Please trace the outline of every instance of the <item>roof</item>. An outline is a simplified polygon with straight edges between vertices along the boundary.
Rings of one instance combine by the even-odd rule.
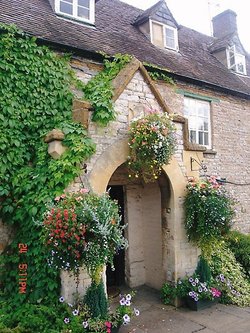
[[[150,41],[134,24],[137,18],[144,13],[143,11],[118,0],[99,0],[96,4],[96,15],[95,28],[87,26],[81,23],[59,17],[54,13],[48,0],[11,0],[0,0],[0,22],[9,24],[13,23],[26,32],[39,38],[46,42],[50,42],[81,50],[83,57],[85,52],[93,52],[102,51],[110,55],[118,53],[126,53],[131,54],[141,61],[157,65],[170,71],[180,77],[188,78],[204,84],[221,87],[230,91],[250,96],[250,86],[248,77],[242,80],[240,76],[236,75],[223,66],[209,50],[209,46],[216,40],[212,37],[208,36],[183,26],[179,26],[179,52],[165,49],[161,49],[153,45]]]
[[[165,0],[161,0],[159,1],[151,7],[145,10],[142,14],[137,17],[134,23],[135,25],[139,25],[143,23],[149,19],[149,18],[153,18],[155,15],[156,14],[163,9],[163,10],[174,24],[177,28],[178,26],[178,25],[176,21],[171,12],[167,6]]]

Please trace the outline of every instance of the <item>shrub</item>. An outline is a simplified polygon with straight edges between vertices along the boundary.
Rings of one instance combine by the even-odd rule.
[[[237,261],[241,264],[245,271],[248,276],[248,279],[250,279],[250,235],[243,234],[237,231],[231,231],[227,236],[225,239],[227,245],[233,253]]]
[[[89,309],[92,318],[97,318],[97,317],[101,318],[105,318],[106,315],[107,317],[108,305],[105,293],[104,288],[103,282],[97,284],[93,282],[87,290],[86,294],[84,297],[84,302],[87,306]]]
[[[223,298],[221,299],[226,303],[230,303],[235,304],[239,306],[250,306],[250,284],[246,278],[246,276],[242,267],[237,261],[232,251],[226,246],[225,242],[218,241],[213,243],[206,258],[208,261],[213,277],[220,283],[220,287],[222,291]],[[206,255],[204,249],[203,250],[204,255]]]
[[[211,271],[207,261],[203,256],[200,256],[195,273],[196,274],[200,277],[200,281],[204,283],[204,282],[208,282],[208,284],[211,280]]]

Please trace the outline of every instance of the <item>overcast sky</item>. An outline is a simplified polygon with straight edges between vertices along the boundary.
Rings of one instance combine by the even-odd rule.
[[[233,9],[237,14],[238,31],[241,41],[246,50],[250,53],[250,0],[165,0],[168,6],[176,20],[180,24],[209,35],[211,34],[211,17],[227,9]],[[158,0],[122,0],[122,1],[139,8],[146,9],[158,2]]]

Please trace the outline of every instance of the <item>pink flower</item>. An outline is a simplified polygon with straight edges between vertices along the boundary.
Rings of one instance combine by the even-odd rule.
[[[221,295],[221,291],[220,291],[217,289],[213,287],[211,287],[211,290],[213,297],[220,297]]]
[[[111,322],[107,321],[106,320],[105,325],[107,328],[111,328]]]
[[[90,192],[89,191],[89,189],[83,188],[82,189],[81,188],[79,192],[83,194],[86,193]]]

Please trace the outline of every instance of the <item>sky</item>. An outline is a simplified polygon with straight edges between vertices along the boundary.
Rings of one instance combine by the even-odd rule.
[[[240,39],[246,51],[250,53],[250,2],[247,0],[166,0],[169,9],[178,23],[211,36],[211,18],[214,16],[227,9],[231,9],[236,12],[237,16],[238,31]],[[139,8],[146,9],[158,2],[158,0],[120,0],[122,1]]]

